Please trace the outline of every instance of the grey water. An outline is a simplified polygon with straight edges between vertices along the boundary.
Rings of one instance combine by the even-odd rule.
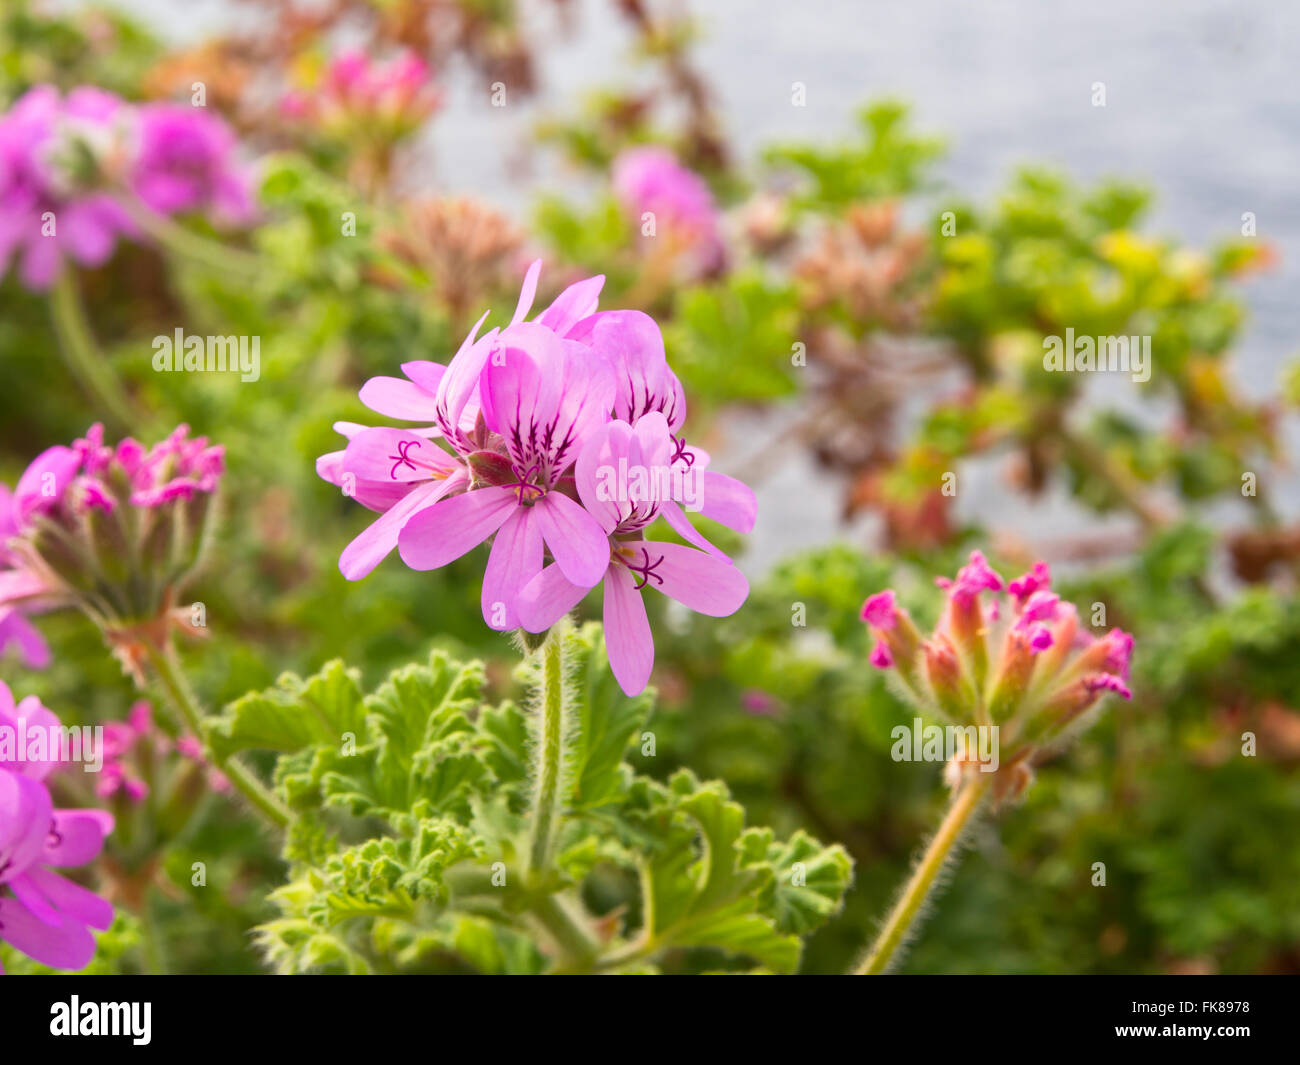
[[[1280,266],[1243,286],[1251,317],[1233,363],[1244,392],[1257,399],[1275,393],[1283,363],[1295,355],[1300,314],[1294,300],[1300,278],[1300,97],[1294,87],[1300,64],[1300,4],[1256,0],[908,0],[904,2],[702,0],[690,6],[704,31],[697,61],[718,91],[728,131],[743,158],[774,140],[834,138],[850,132],[853,110],[867,99],[891,94],[911,103],[918,128],[945,136],[950,150],[938,173],[950,188],[977,201],[996,195],[1018,164],[1047,163],[1082,181],[1117,175],[1148,183],[1158,194],[1149,229],[1198,247],[1239,233],[1244,211],[1256,215],[1259,239],[1270,241],[1282,256]],[[534,101],[492,109],[485,88],[466,68],[444,71],[449,103],[428,134],[432,166],[421,174],[422,191],[474,192],[521,216],[536,188],[573,189],[574,176],[545,161],[533,161],[525,183],[519,181],[517,146],[538,116],[576,108],[583,90],[638,77],[628,60],[629,33],[610,1],[571,2],[573,32],[566,32],[551,2],[528,0],[521,4],[537,52],[542,90]],[[744,566],[756,574],[786,553],[847,536],[869,544],[871,518],[846,529],[839,521],[840,487],[793,447],[759,484],[760,517]],[[999,463],[979,459],[962,468],[957,500],[960,517],[1006,526],[1010,506],[1017,533],[1031,543],[1078,529],[1081,515],[1060,489],[1029,505],[1007,494]],[[256,5],[220,0],[119,0],[118,5],[171,41],[190,41],[257,16]],[[734,419],[718,468],[765,445],[783,424],[780,417]],[[1295,477],[1272,495],[1289,515],[1300,511]],[[1289,452],[1300,455],[1300,435],[1291,421],[1286,434]],[[806,107],[791,105],[794,82],[806,85]],[[1094,84],[1105,85],[1105,107],[1094,106]],[[1132,396],[1116,399],[1134,410]]]

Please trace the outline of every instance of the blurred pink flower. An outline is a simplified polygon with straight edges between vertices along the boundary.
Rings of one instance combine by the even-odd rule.
[[[638,227],[643,226],[643,216],[648,212],[654,215],[655,236],[642,239],[667,239],[674,252],[689,252],[695,271],[706,274],[717,271],[725,261],[725,248],[721,237],[719,214],[707,183],[696,173],[681,166],[671,152],[661,147],[650,146],[626,149],[615,159],[612,169],[612,182],[615,196]]]
[[[20,282],[33,291],[44,291],[54,283],[65,261],[88,267],[102,266],[112,255],[119,239],[140,239],[140,230],[132,216],[136,200],[158,213],[206,210],[218,221],[248,221],[253,211],[247,178],[235,161],[235,138],[221,119],[201,109],[170,104],[132,105],[101,89],[81,86],[64,96],[51,85],[37,85],[22,96],[0,118],[0,278],[16,257]]]
[[[97,267],[109,259],[120,236],[133,236],[136,230],[124,208],[113,195],[98,186],[99,169],[111,166],[129,125],[129,108],[115,97],[94,88],[77,88],[63,98],[53,86],[41,85],[28,90],[0,119],[0,278],[17,256],[19,280],[29,289],[43,291],[53,283],[65,258],[87,267]]]
[[[167,214],[207,210],[218,222],[247,223],[255,214],[249,173],[237,162],[237,137],[225,122],[203,108],[169,103],[141,105],[137,113],[137,149],[130,181],[133,190],[143,203],[156,212]]]
[[[114,824],[111,814],[93,809],[55,809],[44,780],[56,763],[0,762],[0,938],[38,962],[55,968],[80,970],[92,959],[96,945],[89,928],[107,929],[113,921],[113,907],[103,898],[54,872],[52,868],[82,865],[96,858]],[[19,718],[57,726],[57,718],[30,696],[15,706],[9,688],[0,681],[0,724],[12,727]]]

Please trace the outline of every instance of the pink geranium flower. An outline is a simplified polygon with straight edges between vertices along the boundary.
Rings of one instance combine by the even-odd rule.
[[[1008,585],[976,550],[954,580],[938,578],[936,583],[947,591],[946,608],[934,633],[923,637],[891,589],[869,596],[861,614],[876,641],[869,660],[878,668],[890,671],[902,693],[915,703],[959,723],[998,727],[1000,731],[1003,763],[1022,766],[1005,786],[1017,795],[1029,779],[1024,774],[1040,753],[1062,743],[1107,692],[1131,699],[1128,681],[1134,642],[1132,636],[1116,628],[1099,637],[1080,628],[1077,609],[1050,590],[1051,575],[1043,561]]]
[[[108,261],[120,236],[132,236],[136,228],[115,196],[81,179],[95,176],[75,173],[77,154],[72,148],[74,140],[106,157],[120,150],[118,144],[128,136],[129,110],[119,99],[93,87],[74,90],[64,99],[53,86],[43,85],[30,89],[0,119],[0,277],[16,256],[20,281],[30,289],[41,291],[50,287],[66,259],[91,268]],[[97,165],[110,165],[103,157]]]
[[[39,85],[26,92],[0,119],[0,278],[16,258],[20,281],[31,290],[44,291],[52,285],[66,261],[92,268],[107,263],[120,239],[139,239],[140,232],[132,213],[140,205],[163,214],[196,210],[209,211],[217,221],[247,221],[253,213],[248,177],[235,160],[235,139],[223,120],[199,108],[159,103],[137,107],[93,86],[73,89],[65,96],[51,85]]]
[[[113,921],[113,909],[106,900],[52,870],[56,868],[82,865],[96,858],[113,826],[113,816],[100,810],[55,809],[45,781],[55,763],[0,762],[0,939],[37,961],[54,968],[80,970],[92,959],[96,945],[89,928],[107,929]],[[57,718],[30,697],[15,706],[9,688],[0,681],[0,724],[12,728],[24,717],[29,727],[57,725]]]
[[[698,612],[719,617],[734,614],[748,596],[748,582],[736,567],[713,553],[673,543],[647,540],[644,532],[660,515],[665,494],[653,482],[654,473],[689,475],[689,467],[679,453],[664,414],[654,411],[639,418],[635,427],[619,420],[608,422],[592,435],[577,462],[576,483],[583,506],[598,520],[604,534],[607,560],[603,568],[605,637],[611,669],[623,690],[632,696],[645,688],[654,665],[654,644],[641,591],[649,586]],[[519,606],[523,627],[534,632],[543,631],[576,606],[595,582],[574,581],[560,564],[544,568],[524,588]],[[650,475],[626,482],[628,491],[609,492],[612,470],[648,470]]]
[[[603,277],[588,278],[567,287],[545,311],[528,322],[540,269],[535,262],[528,271],[514,315],[507,327],[478,336],[483,316],[448,365],[419,361],[402,364],[403,378],[374,377],[360,390],[363,403],[385,416],[423,424],[407,430],[336,424],[349,445],[317,460],[317,473],[382,516],[344,549],[339,567],[350,580],[367,575],[396,545],[405,564],[420,570],[441,567],[491,539],[481,596],[482,613],[491,628],[545,629],[604,581],[609,653],[617,677],[628,692],[645,687],[653,661],[653,645],[639,591],[649,583],[701,612],[722,616],[739,608],[748,586],[727,557],[695,530],[673,492],[619,497],[612,506],[592,482],[594,461],[649,463],[681,484],[691,477],[694,508],[740,532],[752,529],[756,510],[753,492],[739,482],[707,469],[710,457],[678,436],[687,411],[683,389],[666,362],[662,335],[652,319],[638,311],[598,312],[597,303]],[[646,541],[644,530],[661,515],[692,546]]]

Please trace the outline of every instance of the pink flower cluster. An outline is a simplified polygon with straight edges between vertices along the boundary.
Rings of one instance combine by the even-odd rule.
[[[190,438],[188,426],[181,425],[163,441],[149,448],[128,437],[113,448],[103,444],[103,425],[95,424],[70,447],[57,445],[43,451],[29,464],[12,491],[0,483],[0,652],[13,643],[29,666],[42,669],[49,661],[48,647],[24,616],[63,604],[76,580],[61,566],[48,563],[33,543],[40,518],[64,525],[73,536],[98,536],[107,542],[89,545],[88,557],[125,553],[131,529],[137,536],[150,534],[151,523],[120,521],[111,531],[82,520],[92,511],[104,516],[117,514],[124,507],[159,513],[172,506],[190,504],[215,492],[224,468],[224,448],[210,445],[204,437]],[[165,553],[177,531],[171,529],[166,540],[153,540],[154,553]],[[145,561],[168,567],[174,559],[167,557]],[[174,558],[184,557],[179,544]]]
[[[671,152],[654,146],[627,149],[615,159],[612,170],[612,180],[615,196],[638,227],[643,226],[643,217],[648,212],[654,215],[655,239],[663,241],[675,255],[684,253],[691,259],[694,272],[708,275],[721,268],[725,260],[725,247],[721,236],[718,211],[709,187],[699,175],[681,166]]]
[[[327,129],[339,131],[367,125],[391,135],[394,130],[406,131],[414,128],[440,104],[442,94],[433,83],[428,65],[412,52],[404,51],[386,63],[372,61],[363,51],[348,50],[338,54],[330,61],[319,83],[307,91],[291,91],[280,101],[283,112],[291,118],[310,120]]]
[[[103,425],[95,423],[84,438],[75,442],[71,451],[77,463],[70,485],[80,491],[81,503],[111,511],[115,505],[112,486],[119,483],[127,487],[126,497],[131,506],[153,508],[178,500],[190,500],[200,493],[213,493],[224,470],[224,446],[209,444],[206,437],[189,438],[189,426],[181,424],[164,440],[149,449],[130,437],[123,439],[114,449],[103,444]]]
[[[45,966],[79,971],[89,963],[96,947],[90,928],[107,929],[113,921],[113,907],[104,899],[53,870],[82,865],[96,858],[115,822],[111,814],[95,809],[56,809],[45,781],[57,763],[0,760],[0,939]],[[32,695],[15,705],[10,689],[0,681],[0,727],[17,733],[24,728],[58,728],[58,719]]]
[[[738,481],[707,469],[709,456],[679,436],[687,410],[682,386],[666,361],[662,335],[653,320],[638,311],[596,311],[603,277],[585,279],[567,287],[545,311],[528,321],[542,264],[530,266],[512,322],[479,337],[486,313],[447,365],[415,360],[402,365],[403,378],[374,377],[361,390],[360,399],[385,417],[424,424],[411,430],[336,423],[348,446],[318,459],[317,473],[381,516],[343,551],[339,567],[347,579],[363,578],[396,546],[405,564],[420,571],[442,567],[492,537],[481,597],[483,615],[490,628],[545,631],[602,582],[607,646],[613,673],[630,695],[644,689],[653,665],[653,643],[641,592],[649,586],[702,613],[723,617],[737,610],[748,594],[748,583],[726,556],[696,531],[665,483],[698,484],[701,513],[741,532],[751,530],[757,509],[752,491]],[[647,531],[660,517],[691,546],[647,539]],[[653,476],[618,477],[639,470]]]
[[[140,699],[130,708],[127,721],[111,722],[104,727],[104,762],[100,780],[96,788],[98,796],[107,799],[120,794],[133,803],[141,803],[149,794],[150,788],[137,767],[140,759],[153,760],[153,755],[165,755],[174,747],[167,736],[154,727],[150,703]],[[200,742],[193,736],[186,735],[176,739],[174,748],[182,757],[201,766],[208,766]],[[209,767],[207,774],[208,785],[217,793],[230,790],[230,782],[219,770]]]
[[[245,222],[254,214],[248,176],[236,159],[236,139],[224,122],[202,108],[164,103],[135,106],[99,88],[80,87],[63,96],[53,85],[39,85],[29,90],[0,117],[0,279],[17,257],[19,278],[26,288],[42,292],[54,282],[65,260],[93,268],[110,259],[118,240],[141,237],[135,214],[140,209],[163,215],[205,210],[218,222]]]
[[[879,669],[893,669],[908,696],[958,722],[1000,725],[1011,733],[1007,739],[1044,742],[1056,736],[1109,691],[1131,699],[1128,683],[1134,642],[1132,636],[1116,628],[1099,637],[1080,627],[1076,608],[1051,591],[1049,566],[1039,561],[1025,574],[1007,584],[977,550],[954,579],[938,578],[936,583],[948,592],[946,608],[935,632],[923,638],[891,589],[868,597],[861,612],[876,641],[869,659]]]

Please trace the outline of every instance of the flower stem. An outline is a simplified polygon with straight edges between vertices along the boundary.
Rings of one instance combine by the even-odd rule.
[[[967,775],[955,794],[937,832],[931,841],[868,954],[855,970],[857,975],[875,975],[884,973],[895,959],[918,918],[939,873],[979,807],[988,789],[992,775],[974,772]]]
[[[161,648],[150,645],[147,652],[149,661],[170,701],[183,720],[187,728],[203,743],[206,757],[225,774],[230,781],[262,815],[278,827],[285,828],[292,822],[293,815],[266,786],[259,781],[255,774],[234,757],[224,758],[217,757],[203,738],[202,722],[203,714],[186,680],[173,645],[168,639]]]
[[[111,366],[96,347],[77,289],[74,272],[69,268],[63,268],[56,279],[49,296],[54,328],[65,362],[102,415],[103,420],[120,432],[128,432],[139,420]]]
[[[569,903],[563,896],[547,894],[538,898],[529,906],[529,911],[535,919],[555,941],[562,953],[563,959],[560,963],[560,972],[589,972],[594,964],[600,949],[599,943],[585,926],[584,918],[580,915],[581,907],[579,903]]]
[[[535,790],[529,841],[529,869],[533,876],[543,871],[549,862],[562,801],[561,780],[563,770],[565,729],[565,703],[563,687],[563,643],[565,624],[559,624],[552,627],[539,651],[541,668],[540,697],[536,711],[540,716],[539,728],[533,748]]]
[[[128,199],[124,203],[127,212],[143,231],[161,246],[177,255],[222,273],[247,277],[256,276],[260,263],[258,255],[237,249],[199,235],[139,202]]]

